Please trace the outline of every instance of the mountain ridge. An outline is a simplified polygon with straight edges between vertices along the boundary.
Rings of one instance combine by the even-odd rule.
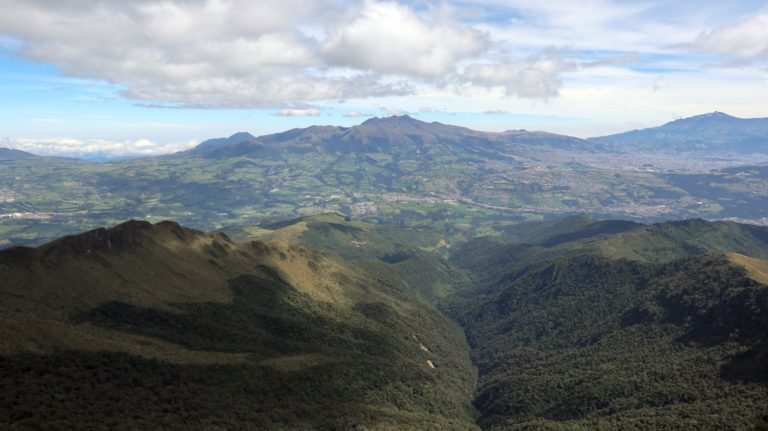
[[[636,129],[609,135],[590,137],[585,139],[544,131],[533,131],[525,129],[513,129],[497,132],[485,132],[462,126],[418,120],[406,114],[387,117],[371,117],[359,124],[347,127],[331,125],[316,125],[257,136],[243,131],[224,137],[207,139],[188,150],[156,156],[148,156],[143,158],[162,158],[192,155],[220,157],[239,153],[235,150],[216,152],[228,147],[241,147],[239,152],[259,151],[262,144],[274,152],[276,143],[284,145],[299,142],[321,143],[325,140],[351,139],[338,134],[356,134],[358,142],[365,140],[361,128],[370,132],[381,127],[386,127],[411,131],[418,130],[438,135],[435,130],[442,128],[455,134],[464,134],[471,137],[503,142],[508,145],[515,144],[529,145],[547,149],[565,149],[575,151],[628,151],[689,152],[704,151],[765,152],[765,140],[761,140],[768,128],[768,117],[742,118],[717,111],[674,120],[661,125],[642,129]],[[32,153],[8,148],[0,148],[0,158],[15,158],[36,156]],[[706,135],[702,138],[684,139],[683,132]],[[727,135],[740,129],[747,129],[733,137]]]
[[[393,271],[377,270],[330,254],[279,241],[234,242],[222,233],[206,233],[168,221],[155,223],[133,220],[108,228],[101,228],[65,237],[35,248],[13,248],[0,253],[0,389],[0,408],[0,427],[40,428],[55,423],[57,427],[96,428],[105,423],[142,428],[189,429],[201,428],[266,429],[346,429],[354,427],[417,430],[438,424],[444,429],[473,430],[474,412],[470,403],[474,377],[462,333],[456,325],[415,297],[410,286]]]
[[[768,322],[768,285],[763,284],[767,262],[746,255],[766,256],[768,252],[768,229],[742,225],[691,220],[633,227],[615,232],[609,221],[607,232],[594,235],[597,222],[582,218],[549,223],[554,231],[548,235],[534,232],[533,244],[481,240],[461,246],[452,255],[452,261],[474,272],[475,290],[460,292],[445,311],[464,327],[480,376],[475,404],[481,414],[480,425],[487,430],[676,430],[726,428],[750,430],[758,417],[768,410],[768,372],[764,360],[768,354],[768,340],[763,329]],[[740,254],[726,252],[741,248]]]
[[[481,240],[443,249],[434,232],[378,226],[334,212],[260,224],[252,230],[228,229],[210,234],[168,221],[153,223],[136,220],[65,237],[36,248],[14,248],[0,252],[0,386],[17,389],[0,393],[0,417],[31,428],[50,419],[82,427],[112,419],[143,426],[171,414],[170,429],[221,423],[235,428],[247,423],[257,428],[344,429],[360,426],[376,429],[473,429],[474,421],[487,430],[673,429],[729,427],[747,430],[754,413],[768,406],[766,317],[768,286],[762,283],[768,269],[768,228],[692,219],[651,225],[579,216],[527,225],[508,236],[528,243]],[[23,416],[24,406],[34,406],[39,415]]]
[[[651,151],[664,153],[697,152],[713,152],[762,153],[768,152],[768,118],[739,118],[720,112],[713,112],[675,120],[657,127],[635,130],[601,137],[589,138],[591,142],[605,145],[609,148],[620,151]]]
[[[195,148],[183,154],[202,155],[208,157],[219,157],[252,154],[267,154],[288,150],[303,152],[323,151],[374,152],[385,152],[400,148],[420,152],[440,144],[457,147],[466,147],[471,151],[482,153],[488,150],[514,152],[514,145],[521,145],[552,149],[566,149],[584,151],[593,151],[592,147],[584,140],[568,136],[541,132],[530,132],[523,130],[499,132],[482,132],[460,126],[418,120],[406,115],[378,118],[370,118],[358,125],[349,127],[331,126],[315,126],[251,138],[236,142],[231,137],[205,141]]]
[[[5,159],[14,159],[35,157],[37,156],[33,154],[28,152],[10,148],[0,147],[0,160]]]

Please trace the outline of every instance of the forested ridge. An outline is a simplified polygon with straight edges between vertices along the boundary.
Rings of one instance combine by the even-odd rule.
[[[463,244],[445,244],[433,231],[373,225],[332,214],[226,232],[243,240],[237,243],[223,233],[207,234],[174,224],[134,222],[63,239],[37,249],[11,249],[0,253],[3,320],[0,359],[0,414],[2,427],[13,429],[447,429],[536,430],[759,429],[768,409],[768,287],[764,283],[768,245],[767,229],[699,220],[649,225],[577,217],[524,226],[494,238],[479,238]]]
[[[475,402],[484,428],[512,430],[533,429],[752,429],[768,407],[768,336],[768,288],[751,277],[748,269],[735,264],[727,256],[711,251],[731,247],[759,255],[766,231],[737,225],[720,225],[701,221],[633,228],[624,233],[569,234],[575,241],[532,240],[529,244],[505,244],[497,240],[480,239],[453,253],[454,261],[470,269],[477,267],[475,291],[460,293],[446,312],[464,327],[480,376]],[[649,239],[653,238],[660,252],[654,256]],[[493,254],[485,257],[481,252],[486,244]],[[728,234],[711,235],[712,231]]]

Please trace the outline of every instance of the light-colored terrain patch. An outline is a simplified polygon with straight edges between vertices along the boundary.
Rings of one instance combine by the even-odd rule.
[[[430,252],[434,252],[436,251],[445,249],[449,247],[449,245],[445,239],[441,238],[434,246],[426,247],[420,247],[422,250]]]
[[[768,261],[749,257],[738,253],[726,253],[726,255],[730,261],[747,269],[749,277],[760,283],[768,284]]]
[[[335,258],[320,252],[311,251],[295,245],[271,240],[267,245],[271,249],[264,257],[265,262],[271,267],[277,269],[281,276],[296,289],[318,301],[331,302],[338,304],[352,303],[372,299],[364,287],[364,283],[359,282],[357,274],[351,271]]]
[[[278,241],[293,244],[297,244],[302,234],[308,229],[308,225],[306,221],[302,221],[297,223],[281,228],[272,232],[264,237],[263,240],[268,241]]]

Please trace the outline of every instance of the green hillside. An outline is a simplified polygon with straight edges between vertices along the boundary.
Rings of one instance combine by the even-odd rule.
[[[0,252],[0,428],[318,429],[665,430],[753,429],[768,410],[768,284],[768,228],[730,223],[693,220],[649,225],[575,217],[529,224],[501,235],[448,246],[433,229],[384,227],[330,213],[232,228],[209,234],[168,222],[154,224],[134,221],[57,240],[38,248],[12,248]]]
[[[129,222],[116,227],[68,237],[36,249],[15,248],[0,252],[1,323],[0,328],[0,427],[16,429],[47,428],[98,429],[102,427],[185,429],[472,429],[475,415],[470,403],[475,377],[461,329],[438,312],[416,300],[409,286],[392,271],[370,272],[367,267],[280,241],[235,243],[223,234],[207,234],[170,223]]]
[[[768,340],[765,330],[768,324],[768,286],[760,283],[763,261],[739,255],[720,255],[725,249],[763,258],[768,250],[767,229],[731,223],[692,221],[637,227],[621,233],[594,235],[596,228],[592,222],[567,234],[575,240],[545,244],[504,244],[496,240],[477,240],[455,251],[453,261],[475,271],[479,283],[475,290],[456,297],[448,311],[465,329],[480,376],[475,405],[481,413],[481,426],[490,429],[518,430],[655,429],[751,429],[758,415],[768,410],[768,369],[764,358],[768,357]]]
[[[405,281],[415,295],[429,304],[435,305],[451,294],[467,287],[470,282],[467,272],[444,258],[449,250],[449,245],[435,229],[423,228],[401,228],[355,220],[337,213],[326,213],[279,222],[265,223],[258,226],[237,226],[220,230],[235,239],[242,240],[257,238],[278,240],[296,244],[309,249],[330,252],[367,268],[370,272],[379,273],[386,272]]]

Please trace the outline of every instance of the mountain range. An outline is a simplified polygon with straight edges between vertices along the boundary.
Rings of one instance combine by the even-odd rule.
[[[502,234],[519,222],[576,214],[649,222],[694,217],[711,219],[736,218],[760,224],[768,221],[768,171],[761,163],[768,162],[768,155],[728,152],[712,153],[716,148],[729,149],[745,134],[758,134],[759,120],[739,120],[718,113],[676,121],[658,129],[673,129],[693,139],[706,140],[715,132],[734,137],[733,145],[720,143],[684,157],[662,152],[662,148],[691,149],[656,140],[651,151],[629,152],[621,137],[586,140],[565,136],[519,130],[491,133],[401,116],[370,119],[354,127],[317,126],[258,137],[242,132],[228,137],[205,141],[190,151],[157,157],[96,163],[61,158],[37,157],[6,151],[0,159],[0,247],[40,244],[62,236],[133,218],[153,220],[174,219],[189,227],[210,231],[230,226],[249,226],[267,220],[337,211],[356,218],[402,226],[440,226],[447,241],[455,242],[490,233]]]
[[[298,153],[327,152],[387,153],[394,152],[414,153],[451,152],[461,149],[485,156],[513,153],[516,146],[528,146],[540,149],[595,152],[615,151],[622,152],[715,152],[768,153],[768,118],[738,118],[718,111],[686,118],[678,119],[660,126],[586,139],[537,131],[513,130],[502,132],[485,132],[434,122],[429,123],[404,115],[383,118],[373,117],[356,126],[349,127],[331,126],[316,126],[256,137],[247,132],[239,132],[225,138],[208,139],[189,150],[177,153],[175,157],[187,155],[211,157],[223,157],[274,154],[286,151]],[[30,157],[30,153],[0,147],[0,159]]]
[[[764,329],[768,322],[768,228],[731,223],[690,220],[650,225],[576,217],[528,224],[501,237],[486,237],[448,247],[435,230],[375,225],[332,213],[205,233],[170,222],[131,221],[55,240],[37,248],[15,247],[0,252],[0,340],[0,424],[11,429],[119,427],[181,429],[447,429],[532,430],[751,429],[768,410],[768,341]]]
[[[246,132],[240,132],[228,137],[207,140],[191,150],[181,153],[211,157],[275,154],[282,151],[303,152],[384,152],[382,153],[423,151],[426,158],[432,152],[452,152],[459,148],[485,156],[496,156],[514,152],[517,146],[580,152],[659,152],[668,153],[715,152],[768,153],[768,118],[741,119],[719,112],[714,112],[670,122],[658,127],[636,130],[612,135],[583,139],[562,135],[522,130],[511,130],[496,133],[475,131],[467,128],[417,120],[407,115],[369,119],[358,126],[349,127],[327,126],[314,126],[303,129],[294,129],[281,133],[256,137]]]

